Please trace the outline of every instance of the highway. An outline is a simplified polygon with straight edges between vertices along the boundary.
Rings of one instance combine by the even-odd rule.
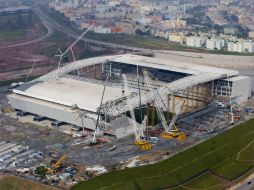
[[[254,173],[252,174],[248,177],[242,181],[233,186],[228,189],[229,190],[253,190],[254,188]]]
[[[46,14],[39,8],[35,8],[34,11],[36,14],[46,22],[50,24],[50,26],[62,32],[75,39],[76,39],[80,36],[76,34],[68,28],[64,26],[61,25],[53,19],[51,18]],[[140,52],[151,53],[154,52],[150,49],[139,48],[130,46],[123,45],[112,43],[95,40],[87,38],[82,38],[81,40],[92,44],[99,45],[103,47],[111,47],[117,49],[133,51]]]
[[[47,29],[47,33],[42,36],[38,38],[23,42],[7,45],[0,46],[0,49],[11,48],[23,46],[29,45],[30,44],[39,42],[44,40],[51,36],[54,32],[54,30],[50,23],[48,22],[44,19],[38,15],[41,20],[43,24],[46,28]]]
[[[240,185],[240,186],[235,189],[236,190],[253,190],[254,188],[254,177],[251,179],[247,179],[249,180],[244,181],[244,183]]]

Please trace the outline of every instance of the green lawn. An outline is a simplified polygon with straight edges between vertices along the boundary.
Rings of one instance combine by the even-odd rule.
[[[26,35],[26,31],[24,30],[0,30],[0,43],[16,39],[20,37],[24,37]]]
[[[133,46],[143,48],[155,49],[176,50],[183,50],[188,49],[188,48],[175,43],[171,43],[167,41],[164,41],[156,39],[146,37],[129,35],[127,34],[97,34],[92,32],[88,32],[86,36],[87,37],[93,39],[102,41],[107,42],[125,45]]]
[[[17,38],[21,38],[26,36],[28,29],[35,28],[33,27],[39,26],[41,30],[43,30],[46,34],[46,29],[42,24],[39,19],[35,14],[31,13],[31,14],[8,15],[1,15],[0,18],[0,43],[17,39]]]
[[[204,48],[198,48],[188,47],[174,42],[170,42],[167,40],[162,40],[149,37],[145,37],[134,35],[130,35],[121,33],[117,34],[99,34],[91,32],[88,32],[86,35],[87,38],[113,43],[123,45],[131,46],[148,49],[152,49],[157,50],[157,49],[162,50],[186,51],[193,52],[208,53],[215,54],[236,55],[253,56],[254,54],[254,53],[245,53],[231,52],[220,50],[208,50]]]
[[[239,154],[239,161],[250,161],[254,162],[254,138],[253,141],[244,148]]]
[[[232,160],[236,159],[237,153],[241,150],[253,140],[254,124],[254,119],[252,119],[223,133],[196,146],[178,154],[166,160],[156,164],[122,170],[109,173],[95,178],[81,183],[73,187],[72,190],[80,190],[84,189],[88,190],[93,189],[116,190],[120,189],[125,190],[137,189],[142,190],[142,189],[146,190],[163,189],[171,187],[175,187],[184,183],[204,172],[204,171],[211,170],[219,171],[221,176],[227,176],[233,178],[240,175],[247,170],[251,164],[249,163],[242,169],[236,168],[236,164],[243,164],[239,162],[231,164],[225,164],[226,160]],[[222,162],[225,166],[225,169],[220,168]]]
[[[215,190],[215,189],[219,190],[220,189],[224,189],[224,186],[226,182],[223,181],[219,178],[207,172],[206,173],[196,178],[190,182],[188,183],[183,185],[184,187],[196,189],[211,189]]]
[[[59,48],[63,51],[69,47],[66,46],[65,48],[65,44],[67,41],[67,36],[61,32],[55,31],[54,34],[47,39],[47,42],[52,42],[52,45],[50,45],[44,48],[40,49],[39,54],[44,55],[48,57],[57,59],[57,58],[53,56],[57,55],[61,53],[57,51]],[[73,40],[71,37],[70,40]]]
[[[254,165],[250,163],[233,160],[228,160],[228,161],[219,165],[213,169],[213,172],[218,175],[223,177],[229,180],[232,180],[236,178],[240,175],[244,173]]]

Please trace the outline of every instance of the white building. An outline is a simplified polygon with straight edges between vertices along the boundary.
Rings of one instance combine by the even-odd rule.
[[[225,45],[225,41],[222,39],[207,39],[206,42],[206,48],[208,49],[215,50],[213,49],[221,50]]]
[[[250,39],[249,41],[245,40],[244,41],[234,42],[228,42],[227,45],[227,50],[233,52],[234,52],[245,53],[243,52],[252,53],[254,50],[254,45],[252,44],[254,44]]]
[[[216,80],[214,84],[214,95],[218,96],[222,96],[227,97],[229,96],[233,98],[236,98],[238,103],[239,102],[246,101],[251,95],[251,89],[249,88],[251,85],[251,81],[249,77],[245,76],[234,76],[236,77],[232,77],[227,80],[227,79],[220,80]],[[241,93],[244,92],[246,93]]]
[[[252,53],[254,50],[254,44],[251,40],[249,41],[243,41],[243,44],[244,52],[247,52]]]
[[[94,29],[93,29],[95,33],[97,33],[106,34],[111,33],[111,28],[99,26],[98,27],[94,27]]]
[[[200,37],[192,36],[191,37],[187,37],[186,40],[186,45],[190,47],[202,47],[204,43],[204,39]]]

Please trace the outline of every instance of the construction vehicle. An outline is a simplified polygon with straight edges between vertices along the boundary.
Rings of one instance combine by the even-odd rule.
[[[3,113],[10,113],[14,110],[10,107],[3,107],[2,110]]]
[[[152,145],[148,142],[146,136],[145,138],[143,127],[142,127],[139,129],[138,129],[132,104],[131,103],[129,100],[130,95],[130,91],[129,90],[127,76],[124,74],[122,74],[125,95],[127,96],[127,102],[129,109],[131,118],[134,122],[133,121],[132,126],[134,131],[135,137],[135,144],[142,150],[150,150],[152,147]],[[146,122],[146,116],[142,123],[143,126]]]
[[[162,98],[156,89],[154,89],[151,85],[151,80],[150,78],[147,70],[143,70],[144,79],[147,84],[149,91],[150,95],[154,97],[154,104],[160,120],[164,129],[164,132],[161,133],[161,137],[168,139],[178,138],[178,141],[183,141],[187,138],[186,137],[185,133],[178,131],[180,130],[176,127],[175,123],[183,107],[185,101],[182,101],[182,103],[180,107],[174,115],[169,125],[168,125],[163,112],[161,105],[164,105]]]
[[[47,174],[54,174],[54,170],[50,168],[47,168]]]
[[[56,171],[57,170],[61,168],[62,164],[63,161],[66,160],[67,156],[65,155],[64,155],[57,161],[52,163],[51,166],[52,167],[47,168],[47,174],[54,174]]]
[[[66,160],[67,156],[65,155],[63,155],[58,161],[52,164],[52,168],[55,169],[56,169],[60,168],[63,161]]]

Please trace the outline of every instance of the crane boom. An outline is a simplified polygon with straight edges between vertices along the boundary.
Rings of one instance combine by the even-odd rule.
[[[133,106],[131,102],[129,100],[130,91],[129,90],[127,76],[124,74],[122,74],[123,81],[124,87],[124,89],[127,95],[127,102],[129,109],[131,117],[133,121],[132,126],[134,131],[135,137],[135,144],[140,147],[141,150],[150,150],[152,148],[151,144],[147,143],[149,142],[147,141],[143,131],[143,127],[142,127],[139,129],[138,130],[137,123],[135,117]],[[142,126],[146,121],[146,117],[145,117],[142,123]]]
[[[60,67],[63,56],[71,50],[72,50],[73,47],[77,44],[79,40],[81,40],[84,36],[94,25],[94,23],[88,27],[74,42],[59,56],[60,58],[59,64],[58,65],[58,69]]]
[[[183,108],[185,101],[183,100],[180,107],[174,115],[169,125],[169,129],[171,129],[171,131],[178,131],[178,130],[175,126],[174,128],[175,123],[179,116],[181,112],[181,111]]]
[[[139,134],[137,125],[134,112],[133,107],[130,101],[129,100],[128,96],[127,98],[127,103],[129,108],[130,114],[130,115],[133,121],[134,121],[133,124],[132,124],[135,135],[136,141],[140,140],[140,136]],[[127,96],[131,95],[130,94],[130,91],[129,90],[127,76],[124,74],[122,74],[123,82],[124,86],[124,90]]]
[[[165,131],[168,132],[169,132],[169,129],[167,125],[167,121],[166,120],[163,112],[161,108],[160,109],[160,105],[163,105],[162,99],[160,98],[158,93],[151,85],[151,81],[147,70],[143,70],[144,78],[145,82],[147,83],[150,95],[150,96],[154,97],[156,110],[163,126]]]
[[[177,138],[178,138],[178,141],[184,141],[186,138],[185,134],[181,132],[176,128],[175,123],[183,107],[185,101],[183,101],[182,105],[181,105],[179,110],[178,110],[177,114],[175,114],[171,121],[171,122],[168,126],[163,112],[160,106],[163,105],[163,102],[161,97],[157,90],[154,89],[151,85],[151,81],[147,70],[143,70],[144,79],[148,86],[149,91],[151,98],[153,95],[155,102],[155,106],[160,119],[165,131],[161,134],[161,136],[168,139]]]
[[[96,136],[97,131],[98,133],[99,127],[99,120],[101,113],[101,108],[104,98],[106,88],[109,76],[108,74],[106,80],[107,81],[105,81],[102,94],[101,100],[99,108],[97,117],[96,122],[95,129],[93,134],[93,138],[92,139],[91,144],[95,144],[97,143]]]
[[[53,165],[54,168],[59,168],[61,164],[67,157],[68,156],[64,155],[54,164]]]

